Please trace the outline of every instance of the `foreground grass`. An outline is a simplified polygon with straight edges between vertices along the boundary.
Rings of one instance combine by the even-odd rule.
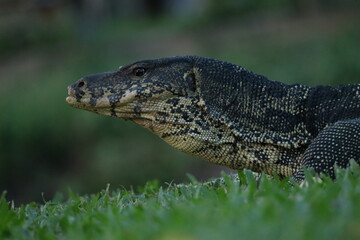
[[[86,196],[77,196],[70,192],[68,200],[62,201],[55,199],[44,204],[32,203],[15,208],[11,202],[7,202],[3,193],[0,202],[0,239],[360,239],[360,167],[354,167],[350,170],[340,171],[336,183],[326,179],[323,183],[310,182],[307,187],[292,186],[286,182],[262,177],[258,182],[248,171],[241,175],[242,182],[234,182],[224,174],[225,184],[206,186],[195,181],[188,185],[171,186],[167,188],[159,187],[158,182],[148,182],[138,195],[131,191],[119,190],[111,192],[108,188],[97,194]]]

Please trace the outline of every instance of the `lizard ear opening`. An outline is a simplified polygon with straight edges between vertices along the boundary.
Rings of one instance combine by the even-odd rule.
[[[199,95],[198,86],[198,82],[196,74],[192,68],[189,72],[185,73],[183,77],[185,86],[181,89],[186,89],[184,93],[185,94],[188,96],[197,96]]]
[[[195,92],[196,92],[196,81],[195,74],[192,72],[190,73],[186,76],[186,81],[188,84],[190,91]]]

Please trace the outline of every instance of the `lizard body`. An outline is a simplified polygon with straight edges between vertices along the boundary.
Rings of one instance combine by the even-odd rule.
[[[194,56],[183,56],[141,61],[122,67],[115,71],[86,76],[69,86],[67,101],[72,106],[101,114],[130,120],[148,129],[176,148],[205,160],[235,169],[249,169],[256,172],[275,173],[282,177],[292,176],[297,181],[303,180],[303,168],[312,168],[319,173],[326,173],[334,178],[334,164],[346,167],[351,159],[360,162],[360,84],[342,85],[337,87],[323,86],[310,87],[298,84],[290,85],[270,80],[231,63]]]

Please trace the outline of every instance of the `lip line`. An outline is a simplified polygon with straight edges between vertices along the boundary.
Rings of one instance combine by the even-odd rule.
[[[74,106],[74,105],[78,107],[79,106],[81,106],[87,109],[89,108],[96,109],[104,109],[109,108],[110,110],[111,106],[110,105],[108,106],[103,106],[101,107],[97,106],[97,107],[91,106],[89,105],[90,101],[90,98],[80,99],[82,100],[86,100],[86,102],[85,103],[81,101],[78,102],[76,98],[70,95],[66,97],[66,102],[71,105]]]

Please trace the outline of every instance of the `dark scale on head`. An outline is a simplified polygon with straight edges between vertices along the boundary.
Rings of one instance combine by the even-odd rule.
[[[187,122],[191,122],[190,119],[189,115],[185,112],[186,113],[182,113],[182,119],[183,119]]]
[[[157,113],[157,114],[163,117],[169,117],[169,113],[161,111],[160,111],[158,112]]]
[[[115,107],[114,106],[110,108],[111,116],[116,117],[117,117]]]
[[[135,105],[134,109],[134,113],[135,113],[139,115],[140,115],[142,111],[141,110],[141,106],[137,105]]]
[[[180,100],[176,98],[172,98],[167,100],[166,99],[166,104],[170,104],[176,107],[178,105],[179,101]]]
[[[267,156],[266,152],[260,150],[258,151],[254,151],[254,154],[256,158],[257,159],[263,162],[267,162],[269,159],[268,154]]]

